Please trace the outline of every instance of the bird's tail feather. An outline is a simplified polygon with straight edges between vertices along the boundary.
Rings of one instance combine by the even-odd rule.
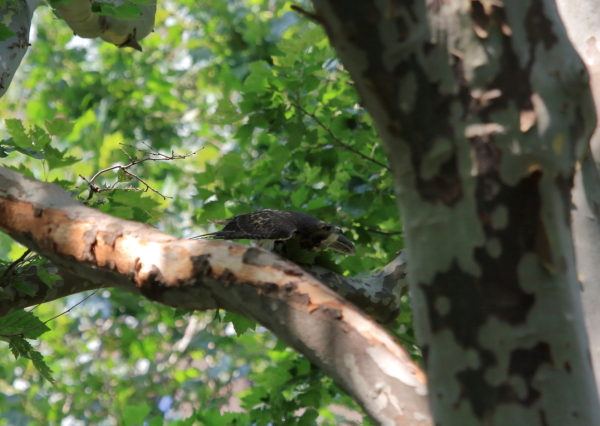
[[[215,233],[203,234],[188,238],[191,239],[216,239],[223,238],[218,235],[220,233],[216,232]]]

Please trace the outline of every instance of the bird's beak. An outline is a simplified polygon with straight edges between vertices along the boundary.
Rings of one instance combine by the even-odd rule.
[[[341,234],[338,234],[337,239],[331,243],[328,247],[329,248],[337,252],[349,255],[355,255],[355,247],[353,243]]]

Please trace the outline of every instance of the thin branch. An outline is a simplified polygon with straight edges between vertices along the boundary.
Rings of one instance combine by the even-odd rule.
[[[321,25],[323,25],[323,20],[314,12],[307,11],[307,10],[298,5],[291,5],[290,8],[294,11],[312,20]]]
[[[130,162],[125,165],[114,165],[98,171],[89,179],[81,175],[80,176],[88,185],[90,189],[86,202],[92,198],[93,194],[102,192],[114,190],[119,181],[116,182],[106,188],[101,188],[93,182],[101,175],[110,171],[119,170],[143,184],[146,188],[144,192],[150,190],[165,199],[172,198],[164,195],[150,185],[137,175],[127,169],[148,161],[166,161],[184,159],[196,154],[197,151],[187,154],[177,155],[172,152],[170,156],[157,152],[149,150],[147,153],[148,156],[140,159],[137,159],[128,153],[123,147],[129,147],[143,152],[132,145],[125,144],[121,144],[121,150]],[[140,190],[133,188],[118,188],[122,190]],[[142,142],[146,147],[151,148],[148,144]]]
[[[369,232],[376,233],[378,234],[391,236],[396,235],[401,235],[404,233],[401,231],[383,231],[379,229],[370,227],[365,227],[364,229]]]
[[[91,293],[75,304],[62,312],[50,318],[43,322],[44,325],[53,320],[68,313],[78,306],[97,293],[99,289],[97,289],[92,291],[92,293]]]
[[[333,131],[326,125],[314,114],[309,112],[305,109],[298,103],[292,100],[289,101],[304,114],[312,118],[315,123],[329,134],[335,143],[342,148],[355,154],[366,160],[371,162],[390,171],[392,169],[387,165],[379,161],[364,154],[358,150],[347,144],[337,137]]]
[[[8,281],[4,285],[4,279],[8,277],[10,272],[17,266],[25,260],[28,255],[33,252],[29,249],[27,249],[21,256],[9,265],[0,277],[0,286],[4,286],[7,285]]]
[[[62,312],[46,320],[41,324],[28,328],[24,330],[20,333],[12,334],[0,334],[0,337],[6,338],[17,337],[23,337],[27,331],[34,330],[61,316],[65,315],[81,304],[94,295],[98,292],[98,288],[91,293],[75,304]],[[29,312],[33,311],[39,304],[28,311]]]

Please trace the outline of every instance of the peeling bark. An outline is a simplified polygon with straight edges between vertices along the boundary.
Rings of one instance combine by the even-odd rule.
[[[64,271],[88,279],[83,290],[108,284],[137,291],[155,301],[183,309],[201,309],[222,308],[245,315],[268,328],[319,366],[362,405],[377,423],[411,425],[432,424],[427,406],[424,375],[407,354],[384,329],[353,306],[296,265],[264,250],[228,242],[183,240],[164,234],[149,226],[112,217],[87,207],[75,201],[56,185],[34,181],[8,169],[0,168],[0,229],[18,241],[49,259]],[[75,290],[66,284],[62,289],[66,294]]]
[[[570,193],[576,161],[586,149],[593,123],[585,70],[566,38],[553,2],[538,0],[518,2],[459,1],[433,2],[313,0],[319,19],[353,78],[383,140],[393,170],[406,237],[408,277],[417,334],[423,348],[430,389],[430,402],[436,423],[447,425],[483,424],[572,425],[600,424],[600,415],[580,303],[570,224]]]

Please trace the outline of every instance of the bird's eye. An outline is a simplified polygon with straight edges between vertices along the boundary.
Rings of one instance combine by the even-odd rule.
[[[330,231],[334,228],[332,225],[328,224],[324,224],[322,227],[322,229],[329,232]]]

